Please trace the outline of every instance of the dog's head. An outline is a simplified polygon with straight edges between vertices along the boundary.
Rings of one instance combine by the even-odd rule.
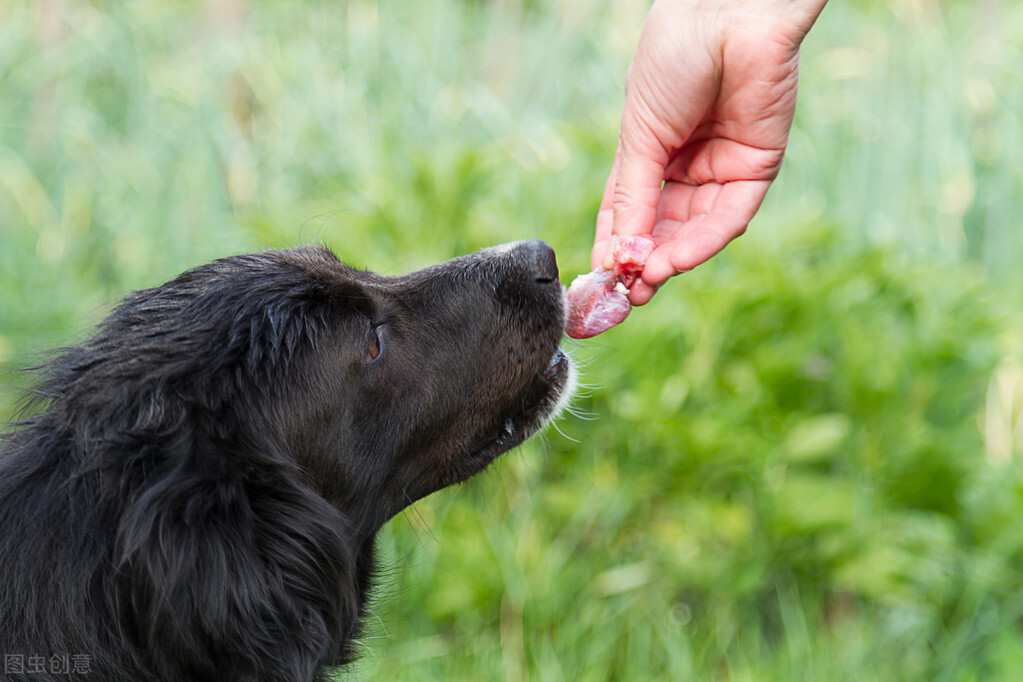
[[[558,347],[563,331],[563,296],[553,251],[540,241],[528,241],[493,248],[403,276],[387,277],[346,269],[322,249],[288,253],[285,257],[313,260],[328,309],[339,318],[323,328],[323,337],[302,367],[305,385],[289,393],[300,408],[291,412],[303,422],[291,429],[292,448],[301,464],[313,473],[325,496],[353,514],[364,527],[373,528],[410,503],[441,488],[468,479],[540,428],[570,395],[572,373],[569,360]]]
[[[407,505],[445,486],[467,479],[540,428],[568,397],[573,379],[569,361],[558,347],[563,329],[563,295],[553,250],[536,240],[499,246],[403,276],[383,276],[347,267],[326,249],[310,247],[227,258],[193,269],[160,287],[135,293],[118,307],[82,352],[82,363],[104,362],[79,368],[91,380],[63,382],[63,393],[80,384],[93,392],[61,403],[108,414],[129,431],[116,437],[150,442],[157,438],[191,438],[208,445],[213,461],[201,465],[243,477],[267,451],[294,461],[313,488],[341,510],[366,535]],[[188,425],[191,436],[174,430],[171,424]],[[206,425],[207,433],[195,433],[197,424]]]

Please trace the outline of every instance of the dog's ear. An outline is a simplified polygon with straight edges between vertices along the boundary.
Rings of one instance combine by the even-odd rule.
[[[340,513],[309,490],[283,458],[251,457],[248,461],[246,473],[210,472],[225,461],[224,452],[207,444],[180,451],[174,468],[147,486],[126,508],[118,527],[116,607],[132,642],[167,679],[214,680],[233,679],[312,679],[318,666],[340,659],[339,643],[352,639],[359,614],[356,553]]]

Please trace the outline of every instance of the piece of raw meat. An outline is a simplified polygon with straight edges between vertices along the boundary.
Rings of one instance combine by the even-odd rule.
[[[567,306],[566,332],[571,338],[582,339],[589,338],[609,329],[624,320],[630,311],[631,305],[626,295],[627,290],[611,270],[599,269],[575,278],[567,291],[566,298]]]
[[[566,332],[571,338],[582,339],[589,338],[607,330],[623,321],[630,312],[631,306],[627,297],[628,290],[639,276],[655,244],[651,238],[643,236],[620,237],[614,236],[612,240],[612,255],[614,263],[611,270],[601,268],[575,278],[566,293],[567,309]]]

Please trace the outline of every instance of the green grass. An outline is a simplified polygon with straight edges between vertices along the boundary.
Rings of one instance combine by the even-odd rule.
[[[830,5],[804,46],[799,109],[785,169],[748,234],[708,264],[673,281],[625,324],[591,341],[569,343],[587,384],[572,414],[468,484],[431,496],[397,518],[380,535],[385,566],[360,660],[342,679],[477,680],[996,680],[1023,676],[1023,463],[1023,334],[1018,257],[1023,251],[1023,168],[1015,160],[1023,146],[1023,5],[996,3],[864,1]],[[129,289],[156,284],[192,265],[231,252],[323,241],[352,263],[384,272],[406,271],[502,241],[539,236],[557,248],[564,281],[587,268],[592,223],[615,141],[624,75],[646,2],[258,2],[232,30],[185,2],[69,3],[62,39],[38,42],[39,3],[0,4],[0,363],[11,369],[33,363],[35,351],[75,340]],[[0,416],[10,416],[23,376],[0,373]]]

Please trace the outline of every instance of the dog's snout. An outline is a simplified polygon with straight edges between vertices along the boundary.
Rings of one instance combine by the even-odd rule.
[[[533,270],[533,276],[538,284],[547,284],[558,281],[558,258],[554,256],[554,249],[538,239],[530,239],[522,243],[523,250]]]
[[[471,267],[478,272],[486,274],[489,281],[522,287],[523,286],[541,285],[541,289],[547,289],[552,284],[560,285],[558,266],[554,250],[541,239],[528,239],[490,247],[468,257],[466,263],[475,264],[486,263],[482,268]]]
[[[540,240],[535,240],[532,244],[534,250],[535,268],[535,282],[544,284],[558,281],[559,274],[555,252],[550,246]]]

